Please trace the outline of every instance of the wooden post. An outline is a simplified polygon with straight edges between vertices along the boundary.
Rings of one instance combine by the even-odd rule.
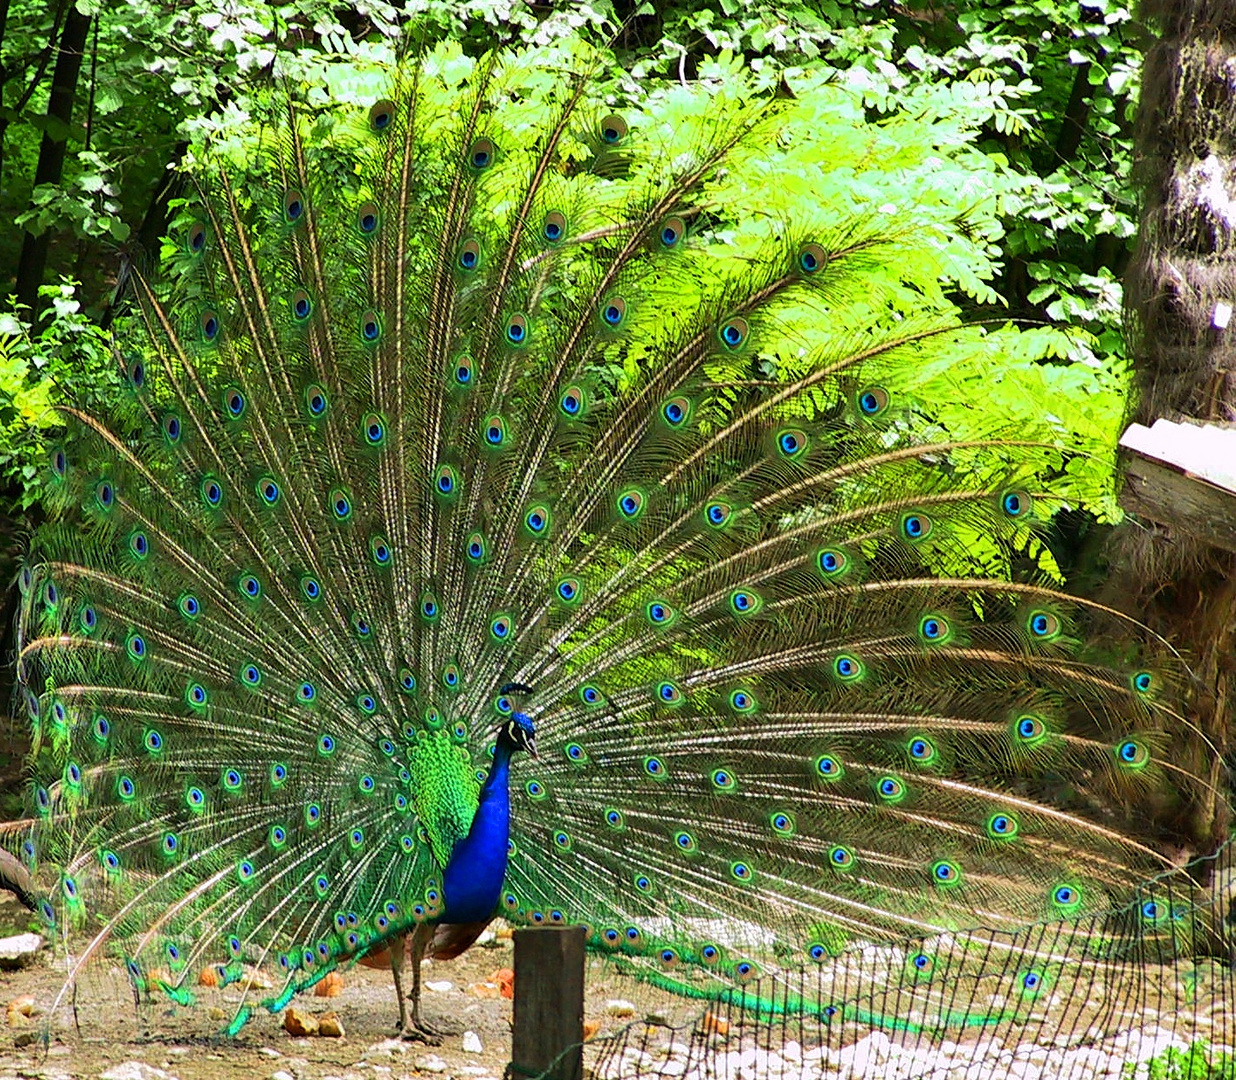
[[[581,926],[563,928],[521,929],[514,932],[514,960],[515,982],[511,1076],[534,1077],[544,1074],[552,1080],[583,1080],[584,953],[585,929]]]

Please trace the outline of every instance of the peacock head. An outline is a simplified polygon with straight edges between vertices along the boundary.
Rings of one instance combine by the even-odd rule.
[[[531,718],[523,712],[515,710],[499,730],[498,738],[509,743],[512,750],[525,750],[535,759],[539,758],[535,744],[535,726]],[[524,694],[532,693],[532,687],[516,682],[508,682],[501,687],[500,694],[505,695],[513,693]]]
[[[517,711],[513,713],[500,730],[499,738],[510,743],[513,750],[522,750],[527,752],[535,759],[539,758],[535,743],[535,726],[531,718],[526,714]]]

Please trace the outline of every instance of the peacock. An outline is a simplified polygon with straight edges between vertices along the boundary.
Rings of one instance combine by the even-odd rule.
[[[18,584],[17,691],[33,732],[29,820],[6,833],[41,919],[68,952],[66,990],[96,959],[120,960],[137,993],[192,1003],[202,969],[245,990],[226,1026],[235,1035],[258,1007],[277,1011],[336,969],[389,949],[405,1031],[431,1035],[419,1011],[420,959],[462,952],[496,916],[520,926],[586,926],[589,948],[626,973],[684,996],[774,1008],[760,985],[798,983],[775,1007],[817,1017],[964,1025],[1054,1008],[1065,982],[1136,977],[1214,945],[1205,886],[1161,822],[1207,783],[1172,765],[1172,740],[1199,738],[1178,703],[1183,669],[1164,646],[1145,659],[1132,619],[1056,589],[1037,557],[1056,497],[1032,476],[1043,441],[1013,416],[998,433],[954,431],[901,379],[1009,346],[1014,330],[966,323],[960,305],[986,287],[956,256],[973,223],[931,187],[932,154],[898,163],[895,139],[839,86],[804,73],[787,83],[723,57],[696,78],[638,86],[601,52],[570,38],[471,58],[449,43],[393,63],[382,83],[270,89],[269,109],[219,127],[190,164],[194,180],[155,269],[132,273],[132,317],[114,344],[125,392],[114,407],[65,406],[66,434],[48,458],[47,520],[30,537]],[[876,165],[903,185],[899,204],[867,175]],[[414,986],[409,1019],[400,978],[410,937]]]

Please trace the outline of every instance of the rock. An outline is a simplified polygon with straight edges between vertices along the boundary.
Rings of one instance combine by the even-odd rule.
[[[413,1063],[415,1068],[419,1071],[433,1073],[442,1073],[446,1071],[447,1067],[447,1063],[437,1055],[431,1053],[416,1058]]]
[[[455,1070],[458,1075],[470,1077],[484,1077],[489,1075],[489,1069],[483,1066],[476,1066],[470,1065],[460,1067]]]
[[[251,988],[264,990],[273,988],[273,984],[270,978],[264,973],[258,969],[250,967],[246,969],[246,972],[243,984],[246,990]]]
[[[477,938],[476,945],[487,947],[492,947],[496,945],[497,941],[497,936],[494,931],[487,929]]]
[[[279,1058],[283,1055],[279,1051],[272,1047],[261,1047],[258,1052],[265,1057],[273,1059]]]
[[[485,982],[483,983],[476,983],[469,986],[467,992],[472,996],[482,999],[498,999],[501,995],[500,988],[495,982]]]
[[[295,1077],[289,1072],[285,1070],[277,1070],[269,1075],[268,1080],[295,1080]]]
[[[41,1032],[37,1029],[27,1029],[16,1032],[13,1039],[14,1047],[21,1048],[37,1044],[41,1039]]]
[[[343,977],[337,972],[330,972],[314,986],[314,995],[318,997],[335,997],[341,993],[345,985]]]
[[[37,1008],[34,997],[29,996],[20,996],[10,1001],[7,1006],[7,1011],[11,1013],[15,1012],[26,1017],[31,1017],[36,1015],[41,1011]]]
[[[140,1061],[130,1061],[112,1067],[100,1074],[100,1080],[176,1080],[174,1074]]]
[[[464,1031],[462,1038],[462,1050],[467,1053],[471,1053],[478,1054],[483,1052],[484,1048],[481,1040],[478,1034],[472,1031]]]
[[[408,1053],[409,1044],[403,1040],[397,1039],[386,1039],[367,1048],[361,1056],[362,1061],[369,1059],[392,1059],[396,1054],[401,1055]]]
[[[318,1034],[323,1037],[342,1038],[345,1033],[343,1025],[337,1014],[332,1011],[324,1014],[318,1018]]]
[[[510,968],[502,968],[492,973],[490,981],[498,986],[501,997],[513,1001],[514,993],[514,971]]]
[[[453,984],[449,981],[441,980],[439,981],[428,981],[423,984],[426,989],[435,992],[447,992],[453,989]]]
[[[43,943],[42,936],[32,933],[25,933],[0,939],[0,970],[16,970],[28,966],[34,959]]]
[[[606,1002],[606,1015],[622,1018],[634,1017],[637,1013],[637,1007],[632,1003],[622,999],[612,999]]]
[[[317,1035],[319,1027],[318,1019],[311,1014],[305,1013],[293,1006],[285,1010],[283,1024],[285,1031],[294,1036],[308,1036]]]

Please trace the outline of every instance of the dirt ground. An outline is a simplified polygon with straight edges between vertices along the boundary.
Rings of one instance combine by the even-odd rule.
[[[512,967],[513,949],[509,936],[474,948],[455,961],[425,964],[424,1018],[444,1032],[440,1047],[397,1039],[397,1005],[390,971],[357,966],[343,973],[343,987],[336,997],[302,996],[292,1004],[302,1012],[317,1016],[334,1011],[343,1025],[344,1037],[294,1037],[284,1030],[281,1017],[259,1010],[234,1040],[218,1036],[240,995],[234,988],[201,990],[196,1006],[184,1009],[163,1001],[136,1007],[124,973],[105,964],[78,988],[76,1010],[66,1001],[51,1016],[49,1046],[38,1037],[47,1026],[47,1010],[64,982],[46,948],[28,969],[0,972],[0,1001],[6,1005],[25,996],[34,998],[39,1015],[28,1021],[10,1016],[8,1026],[0,1026],[0,1080],[62,1080],[84,1077],[112,1080],[228,1080],[244,1078],[271,1080],[397,1080],[417,1073],[429,1080],[480,1080],[501,1077],[509,1059],[512,1003],[487,984],[498,970]],[[590,982],[586,1014],[606,1025],[608,1003],[624,989],[603,980]],[[25,910],[0,903],[0,927],[26,928]]]

